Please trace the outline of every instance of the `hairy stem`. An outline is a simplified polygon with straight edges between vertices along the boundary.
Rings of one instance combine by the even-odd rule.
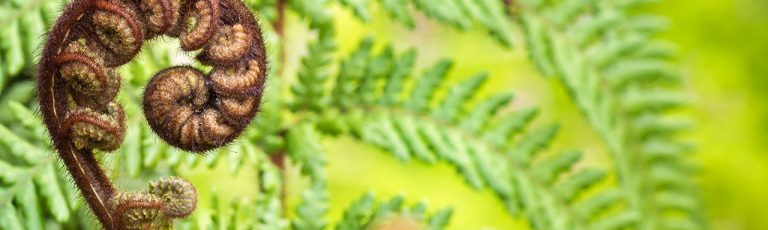
[[[247,7],[239,0],[206,0],[194,1],[172,0],[120,1],[94,0],[74,0],[65,9],[49,33],[38,68],[37,91],[41,112],[56,149],[87,203],[105,229],[151,229],[172,227],[172,219],[187,217],[196,208],[197,192],[189,182],[179,178],[164,179],[150,183],[148,192],[118,192],[97,162],[94,153],[118,150],[125,135],[125,113],[115,100],[121,79],[115,68],[130,61],[137,53],[145,40],[164,35],[180,38],[184,49],[204,49],[197,59],[214,67],[208,75],[190,67],[172,67],[158,73],[146,87],[144,102],[145,115],[154,132],[170,144],[188,151],[201,152],[222,146],[237,138],[258,112],[266,76],[266,53],[259,25]]]
[[[279,38],[280,42],[279,51],[279,61],[277,73],[277,76],[282,78],[284,77],[286,58],[286,47],[284,43],[285,39],[286,0],[277,0],[276,4],[277,12],[277,18],[272,25]],[[275,165],[280,173],[282,183],[280,183],[280,198],[281,208],[283,216],[287,216],[286,201],[287,203],[287,192],[285,180],[286,178],[286,155],[284,151],[270,154],[270,159],[273,165]]]
[[[39,76],[37,80],[38,97],[41,111],[44,115],[44,120],[60,157],[64,162],[75,183],[83,195],[83,197],[100,222],[107,228],[114,228],[114,222],[107,204],[114,192],[114,188],[104,173],[97,164],[90,152],[78,152],[73,149],[72,143],[62,137],[60,127],[68,110],[66,97],[62,97],[64,93],[56,87],[64,83],[58,78],[54,78],[54,61],[51,57],[57,54],[67,39],[66,35],[71,32],[68,25],[74,24],[78,17],[85,14],[93,5],[91,1],[75,1],[70,4],[52,30],[50,38],[43,50],[43,57],[40,64]]]

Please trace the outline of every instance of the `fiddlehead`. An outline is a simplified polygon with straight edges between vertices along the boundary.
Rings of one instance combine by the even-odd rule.
[[[189,182],[179,178],[164,179],[151,183],[148,192],[120,192],[116,190],[95,159],[93,150],[112,151],[120,147],[126,133],[125,116],[122,107],[115,99],[120,87],[120,78],[115,68],[132,60],[136,56],[145,40],[160,36],[179,37],[182,49],[187,51],[205,49],[198,58],[204,64],[212,65],[214,70],[207,74],[191,67],[171,67],[156,74],[146,86],[143,109],[151,128],[167,143],[188,151],[202,152],[223,146],[236,138],[250,122],[258,111],[266,75],[266,55],[260,28],[251,12],[239,0],[75,0],[69,4],[51,30],[43,51],[37,78],[37,90],[41,111],[57,151],[95,215],[106,229],[151,229],[172,227],[172,219],[187,217],[196,208],[197,192]]]

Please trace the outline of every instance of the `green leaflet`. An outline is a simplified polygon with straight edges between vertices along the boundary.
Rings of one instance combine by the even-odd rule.
[[[301,171],[303,175],[309,177],[310,183],[310,188],[301,193],[302,202],[296,209],[297,218],[292,221],[292,228],[297,229],[304,230],[323,229],[329,224],[326,217],[328,209],[327,204],[328,196],[324,166],[325,162],[322,148],[316,135],[313,127],[307,124],[302,124],[290,130],[288,135],[286,148],[288,157],[301,164]]]
[[[469,97],[479,88],[482,83],[486,81],[488,77],[488,73],[480,73],[471,77],[467,80],[450,88],[447,94],[438,107],[434,110],[432,115],[441,119],[447,122],[454,122],[458,116],[462,113],[462,106],[470,99]]]
[[[367,68],[369,60],[369,53],[373,45],[371,39],[364,39],[360,44],[356,52],[347,59],[341,61],[341,65],[339,70],[339,74],[336,78],[336,86],[333,91],[333,100],[339,107],[344,108],[350,107],[356,98],[355,94],[358,93],[356,86],[363,83],[361,83],[369,72]]]
[[[370,219],[373,214],[375,198],[373,194],[369,192],[365,194],[351,205],[345,210],[344,215],[342,219],[336,226],[336,230],[352,230],[364,228],[368,223]]]
[[[331,39],[330,35],[321,35],[319,40],[312,43],[309,47],[309,54],[301,60],[302,65],[301,70],[298,74],[298,80],[301,84],[295,84],[291,85],[291,90],[297,98],[293,106],[301,108],[308,108],[315,111],[319,111],[330,103],[330,97],[325,93],[327,82],[331,74],[329,68],[333,61],[332,53],[336,46]]]
[[[340,0],[342,4],[352,9],[355,15],[365,21],[369,21],[371,16],[368,7],[369,0]]]
[[[408,7],[407,0],[380,0],[382,6],[387,12],[390,16],[400,21],[410,28],[412,28],[415,26],[413,18],[408,11]]]
[[[398,196],[392,198],[386,201],[377,202],[374,194],[370,192],[353,202],[344,212],[344,215],[335,228],[337,230],[353,230],[371,228],[386,226],[394,222],[406,223],[406,222],[421,226],[425,226],[425,229],[433,230],[444,229],[448,223],[452,213],[452,209],[448,208],[443,208],[429,215],[426,212],[426,202],[420,202],[410,206],[404,205],[404,197]]]
[[[414,16],[409,12],[409,8],[413,8],[426,16],[439,22],[461,30],[467,30],[475,26],[477,26],[485,30],[502,45],[510,48],[514,42],[514,36],[513,27],[511,21],[511,14],[501,1],[491,0],[447,0],[440,2],[440,4],[427,0],[379,0],[382,9],[391,17],[399,21],[409,28],[415,28]],[[338,0],[342,5],[348,8],[359,18],[365,22],[370,21],[370,14],[368,11],[368,0]]]
[[[4,210],[4,212],[0,212],[0,223],[5,227],[9,229],[22,229],[24,225],[22,223],[18,216],[19,216],[16,211],[12,204],[8,203],[0,207],[0,209]]]
[[[663,119],[667,112],[684,106],[688,103],[687,98],[679,93],[682,76],[678,68],[670,59],[675,51],[667,45],[653,40],[654,33],[666,28],[666,22],[656,16],[635,14],[635,9],[648,1],[630,1],[568,0],[556,3],[530,0],[522,4],[524,14],[519,21],[525,30],[527,42],[531,48],[531,56],[543,74],[557,76],[569,91],[573,102],[579,107],[586,119],[602,138],[612,154],[620,186],[624,189],[630,211],[610,221],[602,221],[590,225],[597,229],[610,229],[632,226],[642,229],[654,229],[672,226],[694,229],[705,228],[700,210],[690,207],[699,205],[696,201],[687,202],[690,206],[672,205],[663,211],[655,194],[666,194],[670,188],[687,187],[679,178],[690,177],[690,172],[658,169],[670,165],[686,164],[682,156],[689,151],[688,145],[669,134],[684,130],[687,125],[684,121]],[[648,174],[651,169],[665,172],[656,175],[666,184],[660,187],[655,181],[639,175]],[[695,190],[685,189],[687,196],[694,197]],[[671,215],[669,210],[679,210],[682,216]],[[616,200],[605,198],[598,201]]]
[[[327,6],[328,0],[287,0],[288,4],[293,10],[297,12],[302,16],[306,18],[310,21],[310,27],[315,28],[323,28],[328,26],[331,24],[333,17],[331,13],[327,10]]]
[[[53,215],[56,221],[63,222],[69,220],[74,204],[69,203],[69,196],[73,196],[69,190],[65,189],[59,180],[58,175],[60,171],[56,164],[57,162],[50,158],[45,158],[45,152],[14,134],[4,126],[0,124],[0,132],[5,138],[0,139],[0,145],[4,152],[15,153],[24,153],[16,157],[25,161],[9,163],[14,159],[0,159],[0,167],[4,172],[0,175],[0,179],[9,184],[4,184],[2,188],[3,194],[0,204],[4,207],[2,211],[11,213],[18,208],[24,217],[11,217],[9,213],[7,218],[25,220],[25,226],[32,227],[40,224],[29,219],[41,219],[39,207],[45,207],[45,213]],[[12,199],[27,201],[18,207],[10,206]],[[39,191],[35,193],[24,193],[35,190]],[[14,225],[13,221],[9,221],[10,226]]]
[[[7,80],[23,73],[24,69],[31,69],[37,59],[36,55],[39,53],[46,30],[56,15],[63,1],[55,0],[47,1],[34,0],[30,1],[9,1],[0,3],[0,39],[0,72],[0,88],[5,88],[4,84]]]
[[[411,92],[406,102],[405,107],[415,112],[422,112],[428,109],[432,96],[441,82],[443,82],[447,75],[447,73],[451,68],[453,64],[450,60],[442,60],[436,64],[431,68],[423,73],[422,77],[419,77],[414,88]]]

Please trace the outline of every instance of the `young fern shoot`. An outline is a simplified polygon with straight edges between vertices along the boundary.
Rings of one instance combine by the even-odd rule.
[[[203,64],[213,66],[213,70],[207,75],[196,69],[185,66],[171,67],[155,75],[147,85],[142,108],[153,131],[169,144],[187,151],[202,153],[225,145],[237,138],[258,112],[265,80],[267,66],[266,53],[260,27],[250,10],[239,0],[75,0],[68,5],[49,33],[38,68],[37,89],[40,108],[54,145],[85,200],[105,229],[150,229],[171,227],[173,219],[189,216],[196,207],[197,193],[193,185],[181,178],[162,179],[151,183],[147,192],[121,192],[116,189],[99,165],[94,155],[95,151],[109,152],[119,148],[125,136],[126,127],[124,109],[114,100],[120,88],[120,77],[115,69],[135,58],[144,41],[161,36],[177,37],[184,51],[203,50],[197,58]]]

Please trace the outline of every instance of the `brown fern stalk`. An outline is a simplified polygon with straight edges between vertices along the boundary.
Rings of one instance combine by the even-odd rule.
[[[206,74],[191,67],[183,66],[171,67],[156,74],[147,85],[143,105],[143,110],[151,128],[167,143],[185,150],[200,153],[228,144],[242,132],[258,112],[266,76],[266,55],[260,28],[252,14],[239,0],[75,0],[68,5],[49,33],[38,68],[37,84],[36,88],[42,114],[55,148],[92,211],[105,229],[154,229],[172,227],[172,219],[186,217],[195,209],[197,197],[196,189],[188,182],[179,178],[164,179],[151,183],[148,192],[118,192],[98,164],[94,155],[96,151],[106,152],[118,149],[125,135],[125,115],[121,107],[115,100],[121,82],[116,68],[128,62],[136,56],[145,40],[160,36],[178,37],[184,51],[203,50],[197,60],[214,67],[211,73]]]

